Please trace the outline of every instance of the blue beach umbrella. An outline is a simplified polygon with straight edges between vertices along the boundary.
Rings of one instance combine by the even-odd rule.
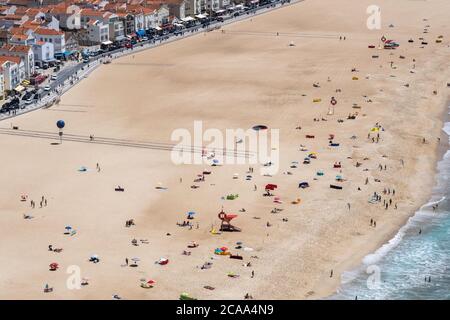
[[[65,126],[65,122],[63,120],[59,120],[56,122],[56,126],[60,129],[63,129]]]

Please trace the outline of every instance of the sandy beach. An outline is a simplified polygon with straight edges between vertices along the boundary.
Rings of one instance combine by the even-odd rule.
[[[366,27],[368,0],[307,0],[265,14],[143,52],[121,58],[99,68],[63,96],[59,104],[0,122],[0,147],[2,151],[0,206],[0,277],[0,299],[109,299],[116,294],[124,299],[178,299],[183,291],[198,299],[243,299],[247,293],[255,299],[315,299],[327,297],[339,287],[341,273],[358,265],[363,257],[389,240],[430,194],[440,143],[439,139],[449,96],[449,1],[380,0],[382,30],[370,30]],[[173,144],[171,133],[180,127],[193,131],[194,121],[202,121],[204,129],[247,129],[260,124],[280,130],[278,173],[270,177],[259,174],[259,165],[254,165],[254,173],[248,173],[249,165],[176,165],[161,144]],[[243,231],[211,234],[221,226],[217,215],[222,210],[239,215],[232,222]],[[89,284],[78,289],[68,289],[67,282],[76,268]],[[224,246],[244,258],[240,260],[214,254],[214,250]],[[63,143],[45,137],[57,137],[56,122],[61,119],[66,123]],[[383,35],[401,45],[394,50],[378,49]],[[196,211],[191,228],[178,226],[190,211]],[[263,197],[265,184],[277,184],[273,197]],[[141,288],[140,284],[151,279],[157,282],[153,288]],[[331,96],[337,100],[333,115],[328,114]],[[318,154],[308,165],[302,163],[311,151]],[[203,181],[193,182],[203,171],[211,171]],[[71,235],[64,234],[66,225],[77,231]],[[161,257],[170,260],[166,266],[156,263]],[[369,202],[375,192],[382,199],[374,203]],[[58,253],[47,249],[49,245],[64,249]],[[99,255],[99,263],[89,262],[91,255]],[[49,264],[58,263],[58,270],[49,272]],[[309,182],[309,188],[297,188],[301,181]],[[124,225],[130,218],[136,223],[131,228]],[[230,194],[239,194],[235,200],[223,199]],[[53,292],[43,293],[46,284],[53,288]],[[334,135],[333,142],[339,146],[330,146],[330,134]],[[330,188],[330,184],[342,186],[342,190]],[[193,240],[199,247],[187,248]],[[129,267],[134,257],[138,266]],[[273,203],[276,195],[283,203]],[[114,191],[120,185],[125,192]],[[210,269],[200,267],[211,262]],[[344,181],[336,182],[338,174]]]

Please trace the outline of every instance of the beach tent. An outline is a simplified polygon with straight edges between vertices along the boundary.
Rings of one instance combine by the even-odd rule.
[[[298,186],[300,188],[307,188],[309,187],[309,183],[307,182],[300,182]]]
[[[265,190],[272,190],[272,191],[276,189],[277,187],[277,185],[273,184],[268,184],[265,186]]]
[[[162,265],[166,265],[170,262],[169,261],[167,258],[160,258],[157,262],[158,264]]]
[[[184,292],[182,294],[181,292],[179,299],[182,300],[198,300],[195,298],[191,297],[188,293]]]
[[[193,211],[191,211],[187,213],[189,219],[190,218],[191,218],[191,220],[196,213]]]
[[[251,128],[256,131],[257,131],[269,129],[268,128],[266,125],[256,125]]]
[[[59,268],[59,264],[55,262],[54,262],[50,264],[49,267],[50,271],[55,271]]]

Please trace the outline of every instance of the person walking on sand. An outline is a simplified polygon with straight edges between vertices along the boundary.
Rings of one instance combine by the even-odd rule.
[[[347,203],[348,209],[349,211],[351,208],[351,204],[349,203]]]
[[[330,278],[334,277],[333,276],[333,268],[330,273]]]
[[[126,265],[128,266],[129,262],[128,258],[125,258]]]
[[[253,269],[251,273],[251,278],[254,278],[255,273]]]

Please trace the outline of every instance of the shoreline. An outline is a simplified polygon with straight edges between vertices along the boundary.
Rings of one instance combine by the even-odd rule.
[[[427,199],[413,209],[410,214],[403,218],[403,222],[399,223],[393,230],[383,232],[379,240],[375,245],[371,245],[371,250],[367,252],[367,248],[361,250],[356,256],[341,263],[338,268],[340,276],[345,272],[350,272],[364,266],[363,259],[374,253],[388,243],[398,235],[402,228],[406,226],[410,218],[414,217],[419,209],[427,204],[431,198],[432,194],[432,189],[428,189],[427,194],[422,197]],[[440,143],[435,150],[435,156],[433,176],[433,183],[432,188],[437,183],[438,171],[437,165],[443,158],[446,152],[450,150],[449,136],[443,131],[444,124],[450,121],[450,96],[448,96],[443,104],[439,105],[445,105],[441,113],[440,119],[444,119],[440,123],[441,130],[440,139],[446,143]],[[312,299],[327,299],[338,293],[338,291],[342,284],[342,279],[339,277],[332,285],[324,286],[317,290],[323,292]],[[392,247],[388,252],[396,247]]]

